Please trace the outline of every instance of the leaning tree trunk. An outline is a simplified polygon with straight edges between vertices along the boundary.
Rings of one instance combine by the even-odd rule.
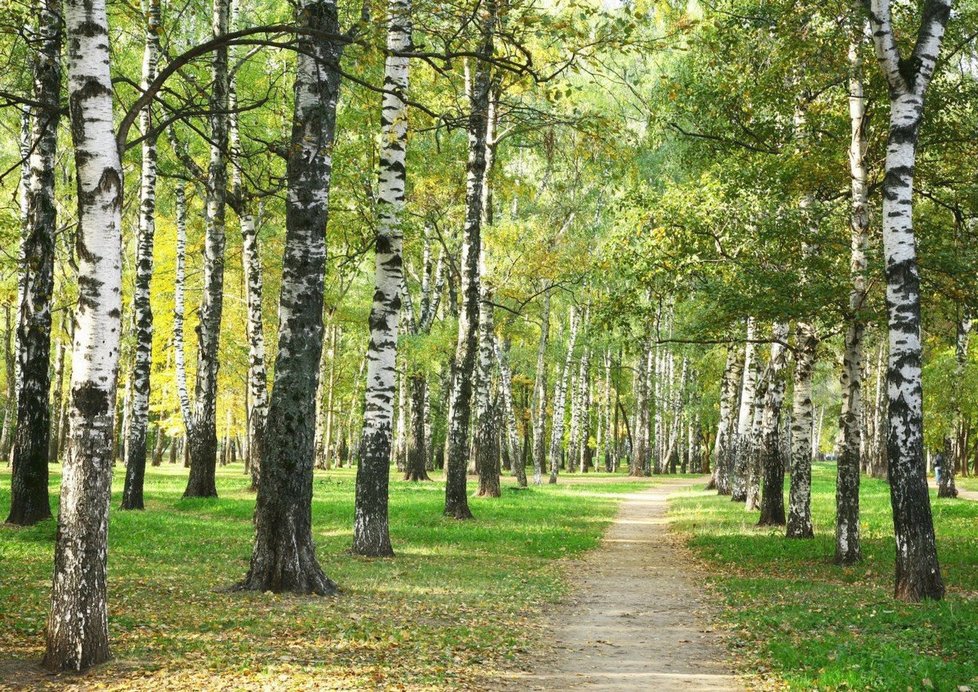
[[[337,586],[324,574],[316,559],[311,527],[311,512],[315,441],[315,422],[313,416],[323,338],[323,294],[326,259],[325,235],[331,174],[331,153],[334,137],[340,74],[338,65],[343,45],[339,39],[315,38],[304,32],[297,37],[294,111],[287,167],[286,231],[279,313],[279,345],[265,433],[265,441],[255,514],[256,536],[248,575],[238,589],[325,595],[336,593]],[[334,0],[305,0],[297,9],[297,22],[303,30],[334,36],[339,34],[337,10]]]
[[[786,363],[787,349],[784,343],[787,339],[788,331],[787,324],[777,323],[773,326],[771,354],[768,372],[763,419],[763,429],[760,449],[758,454],[763,472],[763,482],[760,504],[761,513],[758,525],[785,525],[784,486],[784,457],[780,436],[780,419],[786,384],[784,374]]]
[[[841,382],[843,397],[840,419],[841,447],[837,465],[835,555],[835,564],[850,565],[861,561],[859,491],[862,447],[863,443],[860,415],[863,410],[862,392],[863,376],[863,345],[865,321],[861,313],[864,309],[867,286],[867,252],[869,241],[869,215],[867,173],[865,160],[868,143],[866,127],[866,102],[863,89],[863,74],[860,46],[864,32],[864,19],[853,20],[849,50],[849,107],[851,131],[849,154],[851,182],[850,237],[850,290]]]
[[[484,180],[486,169],[486,142],[490,96],[490,64],[485,60],[479,60],[472,83],[468,124],[468,145],[466,211],[461,258],[461,279],[462,301],[455,358],[456,373],[450,394],[448,434],[446,449],[446,496],[444,514],[459,519],[471,518],[466,492],[467,440],[471,411],[470,403],[478,346],[479,288],[480,280],[479,267]],[[496,7],[495,0],[488,0],[481,8],[482,36],[478,54],[488,59],[492,55]]]
[[[544,301],[541,325],[541,335],[537,355],[533,399],[533,481],[534,485],[541,485],[544,467],[545,453],[546,396],[547,390],[546,363],[546,354],[548,343],[551,298],[548,290],[544,296]]]
[[[385,91],[382,105],[380,168],[377,203],[378,223],[375,241],[375,289],[369,322],[371,336],[368,348],[364,419],[361,446],[361,460],[357,471],[353,554],[379,557],[393,555],[389,534],[388,515],[389,471],[392,443],[393,399],[395,392],[397,345],[403,277],[402,260],[402,217],[405,189],[405,160],[408,122],[407,117],[408,59],[394,54],[408,50],[411,44],[410,0],[389,0],[388,53],[385,65]],[[405,413],[403,404],[400,408],[400,419],[404,420]],[[405,390],[406,381],[401,377],[401,391]]]
[[[17,400],[17,422],[15,428],[11,485],[11,505],[7,522],[19,525],[30,525],[51,516],[48,492],[48,447],[50,431],[49,376],[52,295],[54,282],[55,235],[57,224],[57,212],[55,202],[55,169],[60,108],[62,17],[60,2],[43,0],[38,18],[38,48],[32,59],[33,94],[38,105],[31,108],[31,145],[26,203],[27,214],[21,253],[20,297],[17,333],[17,354],[20,376]]]
[[[563,448],[563,440],[566,396],[578,330],[578,321],[576,308],[571,307],[570,314],[570,332],[564,364],[555,386],[550,447],[549,451],[550,473],[549,484],[556,484]]]
[[[759,369],[753,341],[755,337],[755,326],[753,318],[748,318],[744,354],[743,377],[740,394],[740,402],[735,437],[731,444],[733,461],[730,466],[731,476],[731,500],[745,502],[747,498],[747,479],[749,459],[753,452],[751,448],[751,432]]]
[[[58,531],[56,539],[51,609],[47,624],[44,666],[52,671],[81,670],[109,659],[106,595],[107,532],[114,443],[112,425],[118,371],[121,325],[121,243],[122,167],[112,119],[114,97],[110,72],[109,29],[105,0],[68,0],[64,3],[67,41],[68,89],[78,191],[78,228],[77,232],[79,301],[76,313],[72,357],[69,449],[64,461]]]
[[[890,123],[883,189],[883,245],[887,284],[886,297],[888,311],[889,351],[887,390],[889,400],[887,452],[896,547],[895,596],[903,600],[941,599],[945,592],[939,566],[924,461],[921,367],[922,349],[920,330],[920,281],[912,219],[912,195],[916,146],[923,115],[925,93],[934,71],[951,8],[951,0],[927,0],[924,4],[921,24],[911,61],[902,60],[891,21],[889,0],[867,0],[875,48],[890,90]]]
[[[225,227],[227,174],[226,154],[229,142],[227,113],[229,101],[228,50],[225,46],[216,48],[212,54],[212,81],[210,99],[210,157],[207,180],[206,220],[203,291],[199,310],[197,367],[192,428],[188,432],[190,472],[184,497],[216,497],[217,429],[216,417],[219,362],[218,353],[223,302],[223,284],[226,240]],[[213,0],[213,36],[217,38],[227,33],[229,18],[229,0]]]
[[[136,239],[135,281],[133,301],[133,322],[136,341],[132,373],[133,388],[129,402],[129,424],[126,448],[126,472],[121,509],[143,509],[143,490],[146,462],[153,337],[153,316],[151,306],[150,286],[153,274],[153,254],[155,230],[157,165],[156,136],[153,131],[152,105],[147,105],[140,115],[140,132],[142,137],[139,222]],[[144,91],[156,77],[160,44],[160,0],[145,0],[146,23],[141,86]]]

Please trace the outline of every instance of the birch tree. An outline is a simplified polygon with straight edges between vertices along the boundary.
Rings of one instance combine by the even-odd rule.
[[[58,533],[56,538],[51,610],[47,621],[44,666],[52,671],[81,670],[109,659],[106,593],[107,530],[112,466],[112,423],[118,370],[121,324],[121,238],[122,168],[114,128],[108,16],[104,0],[68,0],[64,3],[70,113],[78,189],[78,274],[79,300],[75,318],[69,420],[69,442],[63,469]]]
[[[574,352],[578,331],[578,318],[576,308],[572,306],[570,310],[570,328],[567,347],[563,367],[555,384],[551,437],[549,452],[550,474],[549,484],[556,484],[563,450],[564,421],[566,406],[566,395],[571,373]]]
[[[156,217],[157,150],[156,135],[153,130],[152,104],[146,106],[140,116],[141,152],[140,201],[135,264],[136,271],[133,301],[133,323],[136,340],[132,373],[132,392],[129,402],[129,423],[126,447],[126,472],[122,503],[122,509],[143,509],[143,489],[147,451],[147,441],[153,337],[153,316],[150,297],[150,285],[153,274],[153,257]],[[160,0],[144,0],[145,29],[141,84],[143,91],[156,78],[161,24]]]
[[[889,0],[863,0],[868,10],[876,54],[890,90],[890,122],[883,188],[883,248],[885,265],[889,352],[887,375],[888,420],[887,453],[896,547],[895,597],[902,600],[941,599],[944,594],[925,475],[921,372],[922,348],[920,334],[920,281],[912,219],[913,183],[916,147],[923,115],[925,94],[934,72],[952,5],[951,0],[925,0],[919,30],[908,61],[903,58],[894,31]]]
[[[771,355],[766,375],[765,403],[763,409],[762,436],[757,454],[763,474],[762,492],[759,505],[761,513],[758,525],[782,525],[786,524],[783,488],[784,484],[784,460],[780,435],[781,412],[786,386],[784,372],[786,366],[788,329],[787,323],[775,323],[772,329]]]
[[[405,159],[408,122],[407,118],[408,58],[395,55],[411,47],[410,0],[391,0],[389,4],[387,47],[381,126],[380,170],[377,203],[378,224],[375,240],[375,287],[369,323],[371,336],[367,351],[367,367],[360,465],[357,470],[353,553],[370,556],[393,556],[388,525],[388,498],[389,468],[392,445],[393,398],[395,393],[397,345],[402,289],[404,284],[402,250],[403,233],[401,219],[403,211],[406,179]],[[401,391],[405,390],[405,378],[401,377]],[[399,417],[404,418],[405,408],[402,404]]]
[[[315,400],[323,338],[323,293],[326,255],[325,239],[338,94],[340,83],[339,61],[345,40],[340,38],[336,4],[331,0],[303,0],[296,8],[296,22],[303,31],[297,36],[293,121],[287,164],[286,231],[279,313],[278,351],[265,433],[265,441],[255,514],[256,534],[249,573],[238,589],[326,595],[336,593],[336,584],[324,574],[316,559],[311,527],[311,511],[315,440]]]
[[[541,320],[541,332],[537,353],[533,397],[533,485],[541,485],[545,461],[545,437],[547,384],[546,369],[546,354],[548,343],[551,301],[550,292],[545,290]]]
[[[486,143],[491,85],[489,60],[493,51],[496,10],[495,0],[488,0],[479,7],[481,36],[469,100],[470,109],[467,123],[468,150],[465,211],[461,260],[461,286],[462,298],[455,358],[456,372],[450,391],[448,429],[446,447],[446,496],[444,513],[457,519],[473,518],[467,502],[466,471],[468,456],[467,436],[471,413],[471,395],[478,348],[478,326],[480,273],[479,267],[484,180],[486,172]]]
[[[731,501],[745,502],[747,497],[747,478],[749,457],[751,453],[751,433],[758,375],[759,370],[755,353],[755,324],[751,317],[747,321],[746,340],[744,354],[743,376],[740,395],[740,401],[734,445],[735,453],[735,460],[732,466],[731,491]]]
[[[48,493],[48,447],[50,431],[49,376],[52,296],[54,284],[55,236],[57,224],[57,210],[55,202],[55,162],[57,151],[57,132],[60,118],[61,57],[63,27],[60,3],[45,0],[40,3],[37,21],[37,49],[32,51],[31,66],[34,99],[38,105],[30,108],[30,146],[24,195],[26,215],[21,251],[16,351],[18,379],[11,487],[11,505],[7,522],[19,525],[30,525],[51,516]]]
[[[841,381],[843,399],[840,416],[841,444],[837,468],[836,494],[835,563],[849,566],[861,561],[859,494],[863,427],[860,420],[863,409],[862,392],[864,363],[863,348],[865,321],[862,315],[867,292],[867,252],[869,241],[869,215],[866,155],[868,140],[866,129],[866,102],[863,85],[863,67],[860,48],[864,40],[865,21],[859,15],[857,5],[850,21],[850,40],[848,52],[849,74],[849,102],[850,130],[849,163],[851,180],[850,215],[850,289]]]
[[[192,426],[188,432],[188,446],[190,458],[190,473],[184,497],[217,497],[215,475],[217,459],[217,382],[219,367],[218,351],[223,304],[226,231],[226,205],[229,95],[228,50],[227,45],[220,45],[212,53],[212,79],[209,108],[210,140],[210,158],[207,172],[203,291],[199,311],[197,364]],[[229,19],[229,0],[213,0],[212,36],[218,38],[227,34]]]

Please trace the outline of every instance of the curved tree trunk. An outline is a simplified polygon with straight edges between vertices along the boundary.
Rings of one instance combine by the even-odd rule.
[[[135,280],[133,303],[133,320],[136,340],[132,376],[133,388],[129,403],[129,423],[126,447],[126,473],[121,509],[143,509],[143,489],[147,451],[147,436],[152,362],[153,328],[150,288],[153,272],[153,255],[155,230],[157,162],[156,137],[152,132],[152,105],[140,114],[140,129],[142,137],[139,222],[136,241]],[[160,19],[160,0],[145,0],[146,25],[141,84],[144,91],[156,77],[159,51]]]
[[[31,61],[34,99],[42,104],[31,108],[31,151],[28,163],[29,171],[26,192],[26,223],[21,252],[17,339],[17,354],[19,369],[19,386],[17,390],[17,420],[14,437],[10,511],[6,522],[19,525],[30,525],[51,516],[48,492],[48,450],[50,430],[49,388],[50,374],[51,301],[54,283],[55,232],[57,227],[57,211],[55,203],[55,165],[60,107],[62,20],[60,3],[46,0],[40,4],[38,20],[38,48]]]
[[[220,330],[222,313],[226,232],[225,224],[227,172],[229,84],[227,47],[220,47],[212,52],[212,80],[210,100],[210,159],[208,169],[206,227],[204,254],[204,284],[199,312],[197,368],[194,398],[193,424],[188,433],[190,472],[184,497],[216,497],[217,429],[216,417]],[[212,31],[214,38],[227,34],[229,18],[229,0],[214,0]]]
[[[357,471],[354,536],[352,551],[356,554],[370,556],[392,556],[388,522],[388,491],[392,442],[393,399],[395,392],[396,359],[402,285],[404,281],[401,250],[403,233],[401,220],[405,190],[405,159],[408,123],[407,119],[408,59],[392,53],[409,49],[411,42],[410,0],[390,0],[387,43],[389,52],[385,65],[385,87],[381,123],[380,183],[377,201],[378,227],[375,243],[375,289],[369,323],[371,335],[367,353],[366,393],[361,448],[361,461]],[[404,425],[406,397],[401,396],[400,425]],[[406,392],[406,381],[401,377],[401,392]]]
[[[287,168],[286,232],[280,302],[279,345],[267,421],[255,516],[256,535],[249,573],[238,589],[325,595],[336,593],[337,588],[317,564],[311,528],[311,511],[315,441],[314,408],[323,338],[323,293],[326,258],[325,235],[331,174],[331,158],[340,76],[338,68],[342,43],[300,34],[297,40],[294,113]],[[295,10],[300,27],[336,36],[339,32],[336,4],[331,0],[306,0]]]
[[[113,433],[112,426],[118,371],[121,325],[121,239],[122,169],[112,118],[114,96],[110,72],[108,18],[104,0],[66,0],[65,7],[69,99],[78,189],[78,274],[79,296],[72,355],[69,449],[64,461],[58,531],[56,539],[51,609],[47,624],[44,666],[52,671],[81,670],[109,659],[106,595],[107,532],[112,469]]]

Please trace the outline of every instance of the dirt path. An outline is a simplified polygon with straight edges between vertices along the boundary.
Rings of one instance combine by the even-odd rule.
[[[704,480],[671,480],[658,487],[625,496],[616,519],[607,532],[600,547],[569,567],[577,585],[548,623],[556,647],[555,658],[537,656],[535,672],[518,675],[512,682],[514,689],[559,690],[578,688],[618,690],[733,690],[741,689],[726,660],[726,652],[720,637],[710,627],[708,613],[696,576],[679,539],[668,532],[667,497],[678,489],[702,484]]]

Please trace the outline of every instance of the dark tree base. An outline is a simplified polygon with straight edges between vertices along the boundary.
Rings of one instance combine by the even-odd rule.
[[[10,512],[6,520],[7,524],[19,526],[31,526],[45,520],[53,518],[47,500],[46,493],[42,502],[38,497],[36,501],[22,500],[12,505]]]
[[[475,519],[466,502],[465,504],[448,506],[447,505],[444,511],[444,515],[459,520],[466,520]]]
[[[355,540],[351,550],[352,554],[364,557],[379,558],[390,558],[395,556],[389,539],[386,535],[384,539],[371,537]]]
[[[250,591],[328,596],[336,595],[339,591],[338,585],[325,575],[316,560],[311,545],[307,545],[296,550],[293,544],[274,552],[262,551],[262,556],[253,556],[251,569],[243,582],[232,587],[232,591]]]
[[[432,479],[428,476],[427,471],[423,469],[419,472],[414,470],[408,469],[404,475],[403,480],[414,482],[431,481]]]

